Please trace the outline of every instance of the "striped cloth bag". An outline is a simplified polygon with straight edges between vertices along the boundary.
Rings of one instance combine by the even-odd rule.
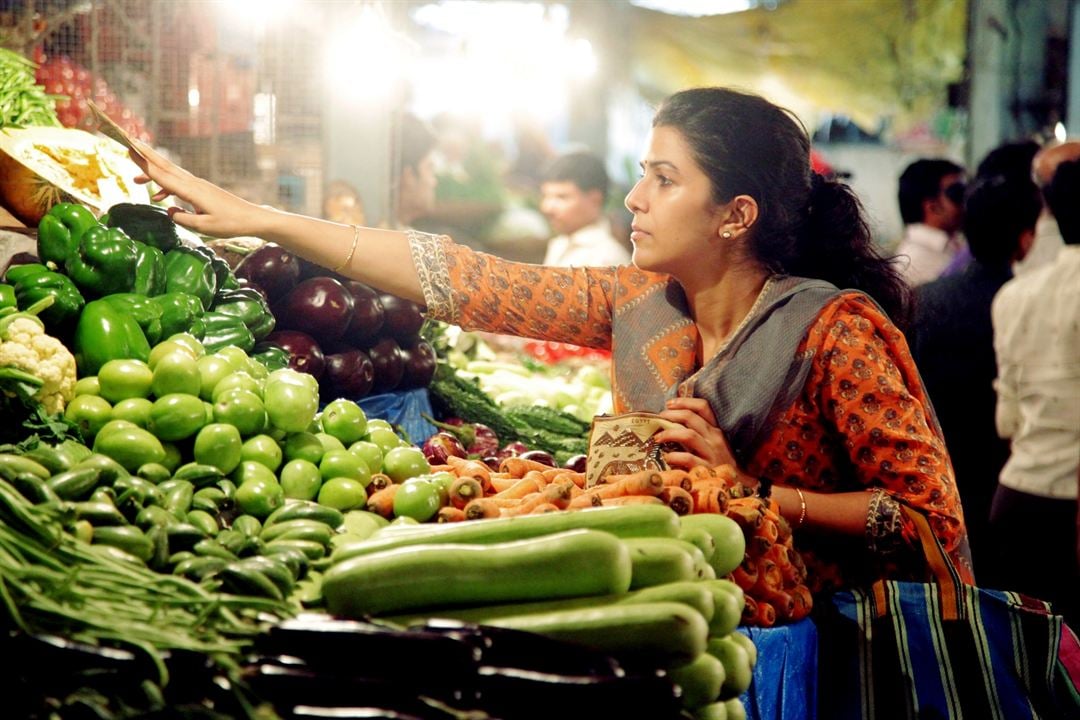
[[[936,581],[930,583],[879,581],[868,589],[837,592],[816,619],[819,629],[819,717],[840,720],[891,720],[895,718],[1005,720],[1080,719],[1080,645],[1074,632],[1042,601],[1014,593],[963,585],[922,514],[905,509],[918,528],[920,539]]]

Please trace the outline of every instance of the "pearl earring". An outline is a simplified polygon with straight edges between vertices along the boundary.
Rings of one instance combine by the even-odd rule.
[[[733,237],[733,233],[730,231],[724,231],[720,236],[724,239],[730,239]]]

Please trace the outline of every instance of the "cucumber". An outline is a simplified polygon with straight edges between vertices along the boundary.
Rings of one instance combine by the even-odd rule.
[[[726,671],[720,660],[707,652],[703,652],[689,663],[672,668],[668,672],[668,677],[682,689],[681,700],[684,708],[691,710],[717,701],[726,677]]]
[[[263,556],[279,561],[286,565],[292,574],[294,581],[299,580],[304,574],[310,562],[309,558],[301,549],[283,544],[276,545],[270,544],[262,549]]]
[[[113,525],[124,525],[128,524],[126,519],[114,505],[104,502],[83,501],[74,504],[76,519],[86,519],[97,527]]]
[[[697,546],[701,551],[706,561],[711,563],[711,560],[716,550],[715,540],[712,534],[700,526],[692,526],[688,527],[682,523],[678,537]]]
[[[106,545],[118,548],[138,558],[144,562],[149,561],[153,556],[154,548],[152,543],[145,533],[137,527],[127,525],[123,526],[110,526],[94,527],[92,539],[93,544]]]
[[[673,582],[699,580],[693,556],[685,549],[689,544],[669,538],[630,538],[623,541],[628,550],[632,565],[632,577],[631,588],[635,589],[660,585]]]
[[[52,488],[48,486],[47,481],[32,473],[18,473],[10,482],[21,495],[35,505],[53,503],[58,506],[62,501]]]
[[[491,625],[527,631],[562,640],[583,644],[619,658],[627,657],[647,661],[651,666],[672,667],[689,662],[705,651],[708,629],[705,621],[700,614],[683,604],[671,602],[650,603],[609,606],[511,617],[492,620]]]
[[[749,689],[752,679],[752,671],[750,664],[749,655],[746,650],[739,642],[732,640],[730,636],[710,638],[707,643],[707,652],[715,656],[723,664],[725,671],[725,676],[720,695],[720,699],[736,698]]]
[[[325,556],[327,552],[326,546],[314,541],[298,539],[286,539],[282,538],[267,542],[262,549],[262,554],[267,555],[272,555],[279,551],[289,549],[298,550],[304,554],[309,561],[319,560]]]
[[[355,618],[370,614],[394,614],[416,608],[497,603],[619,593],[629,589],[631,567],[628,552],[623,542],[610,534],[593,530],[575,530],[543,537],[489,545],[422,545],[352,558],[335,564],[326,571],[323,580],[323,591],[330,613]]]
[[[338,509],[311,501],[299,500],[288,501],[282,506],[273,511],[266,519],[264,523],[266,527],[279,523],[297,519],[314,520],[318,521],[333,529],[341,527],[344,521],[344,514]]]
[[[304,519],[296,519],[266,525],[258,536],[265,542],[269,542],[279,538],[309,540],[318,542],[325,546],[329,544],[334,532],[329,526],[320,521]]]
[[[64,472],[54,475],[46,480],[46,484],[56,495],[65,500],[85,500],[90,496],[102,477],[102,473],[100,469],[92,467],[77,467]]]
[[[196,582],[200,582],[207,577],[220,571],[226,566],[228,561],[224,559],[210,556],[187,557],[174,565],[173,574],[183,576]]]
[[[333,562],[406,546],[445,543],[485,545],[527,539],[578,529],[601,530],[621,538],[644,537],[675,537],[679,529],[679,517],[668,507],[661,505],[640,505],[634,506],[592,508],[570,512],[559,512],[443,524],[390,525],[380,530],[367,541],[344,545],[334,551]]]
[[[193,509],[186,513],[186,522],[200,529],[206,536],[213,536],[217,534],[219,530],[218,522],[214,516],[203,510]]]
[[[244,514],[236,517],[232,522],[231,529],[238,531],[249,537],[258,537],[263,528],[261,521],[257,518],[251,515]]]
[[[27,457],[8,453],[0,453],[0,477],[10,481],[17,475],[21,473],[30,473],[44,480],[49,479],[52,473],[49,469],[40,463]]]
[[[753,640],[747,635],[740,632],[732,632],[729,636],[731,640],[742,646],[747,652],[751,671],[756,667],[758,656],[758,650]]]
[[[709,560],[718,578],[726,576],[739,566],[745,556],[746,548],[745,536],[736,522],[724,515],[704,513],[681,516],[681,527],[685,530],[700,528],[705,530],[713,536],[715,547],[714,553]]]

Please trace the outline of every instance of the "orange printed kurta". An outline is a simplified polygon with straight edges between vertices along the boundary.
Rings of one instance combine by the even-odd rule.
[[[903,335],[870,299],[858,292],[844,292],[824,306],[797,350],[813,354],[810,374],[797,400],[774,421],[742,470],[773,482],[820,492],[873,491],[864,549],[845,538],[825,538],[807,532],[800,540],[816,590],[883,577],[920,578],[925,570],[913,528],[905,526],[897,502],[922,511],[965,580],[972,580],[962,513],[949,457]],[[615,410],[660,411],[664,394],[699,369],[697,328],[687,313],[681,289],[672,278],[631,268],[552,268],[506,261],[453,243],[449,238],[412,233],[412,251],[430,317],[471,329],[565,342],[611,350]],[[619,320],[651,296],[666,300],[643,322],[636,314],[631,325]],[[647,407],[636,406],[635,398],[662,398]]]

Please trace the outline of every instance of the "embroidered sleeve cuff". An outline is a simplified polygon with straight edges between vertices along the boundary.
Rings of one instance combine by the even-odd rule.
[[[872,490],[866,521],[866,539],[868,550],[875,555],[890,555],[895,553],[903,546],[903,516],[899,502],[883,490],[878,488]]]
[[[450,242],[449,237],[409,230],[408,235],[411,256],[422,290],[426,307],[426,313],[429,318],[453,324],[459,324],[458,310],[455,306],[445,245]]]

